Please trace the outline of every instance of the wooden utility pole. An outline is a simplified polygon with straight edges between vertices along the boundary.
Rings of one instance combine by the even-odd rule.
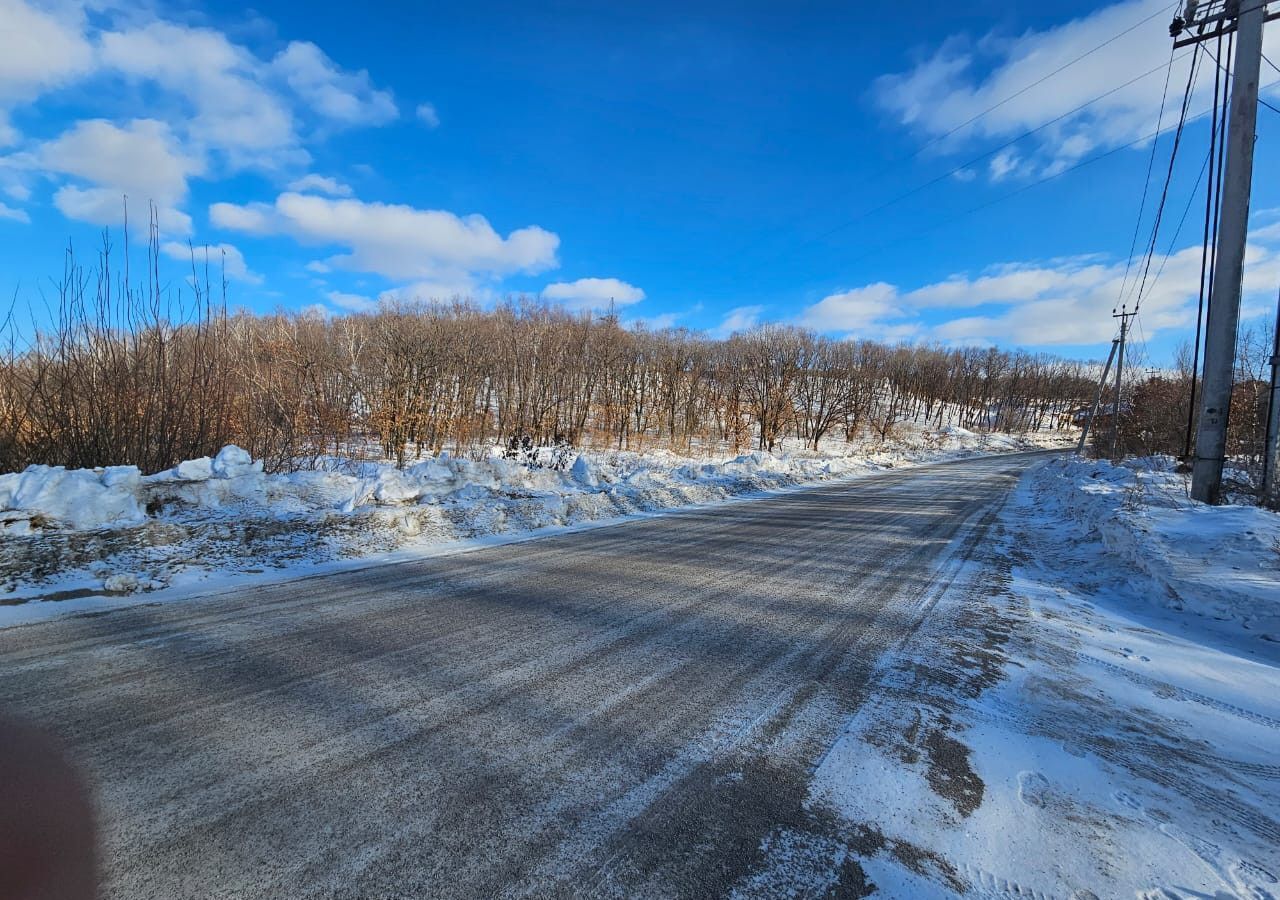
[[[1185,18],[1178,17],[1171,28],[1177,47],[1236,31],[1234,67],[1228,124],[1226,170],[1222,187],[1223,199],[1216,255],[1216,269],[1207,322],[1201,410],[1193,462],[1191,496],[1198,501],[1214,503],[1219,499],[1226,448],[1227,426],[1232,389],[1249,211],[1264,23],[1275,16],[1266,10],[1267,0],[1188,0]],[[1195,32],[1182,39],[1183,30]]]

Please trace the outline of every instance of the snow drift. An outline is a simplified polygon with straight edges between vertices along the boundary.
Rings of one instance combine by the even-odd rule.
[[[1210,506],[1189,500],[1186,477],[1176,472],[1170,458],[1135,459],[1120,465],[1072,458],[1054,460],[1034,471],[1032,486],[1047,516],[1075,526],[1081,540],[1093,536],[1127,564],[1122,571],[1146,582],[1144,594],[1161,606],[1235,624],[1274,641],[1280,641],[1280,515],[1254,506],[1234,505]]]
[[[724,500],[734,496],[866,473],[918,461],[1027,448],[1036,443],[1003,435],[980,435],[958,429],[913,434],[910,443],[863,448],[836,445],[836,452],[748,453],[727,457],[695,459],[663,451],[560,453],[556,467],[505,458],[497,451],[478,460],[443,454],[400,469],[388,463],[326,458],[309,470],[270,475],[240,447],[227,446],[214,457],[189,460],[160,473],[145,476],[132,466],[77,471],[39,465],[0,478],[0,604],[103,593],[123,594],[186,585],[217,575],[248,574],[438,548],[449,543],[575,525]]]

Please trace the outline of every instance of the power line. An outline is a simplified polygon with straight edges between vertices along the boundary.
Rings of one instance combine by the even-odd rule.
[[[870,248],[864,253],[845,259],[846,263],[856,262],[881,251],[884,247],[932,232],[1003,202],[1044,184],[1074,173],[1126,150],[1141,145],[1157,136],[1158,132],[1151,132],[1125,144],[1120,145],[1084,160],[1067,168],[1049,174],[1007,193],[969,208],[949,218],[940,220],[929,226],[896,237],[891,241],[884,241]],[[1208,113],[1207,109],[1188,117],[1187,124],[1197,121]],[[1264,89],[1280,84],[1280,79],[1264,85]]]
[[[1007,96],[944,133],[929,140],[908,155],[900,157],[867,177],[871,182],[900,166],[917,158],[927,150],[1080,62],[1158,17],[1169,13],[1162,9],[1146,17],[1082,53],[1045,75]],[[1158,66],[1037,127],[1002,145],[904,194],[894,198],[819,236],[802,241],[798,246],[805,246],[830,235],[950,177],[954,174],[1069,116],[1166,67]],[[741,256],[746,248],[741,248],[732,255]],[[1177,11],[1178,3],[1173,3],[1173,10]],[[767,257],[772,261],[780,257]]]
[[[1161,15],[1167,15],[1167,9],[1156,12],[1088,50],[1044,76],[1019,90],[922,146],[910,158],[917,156],[927,148],[947,139],[961,130],[1069,68]],[[1179,4],[1175,3],[1174,10]]]
[[[1152,142],[1151,152],[1149,155],[1143,189],[1130,247],[1119,295],[1124,295],[1131,270],[1147,200],[1159,142],[1158,138]],[[1157,121],[1157,133],[1162,129],[1164,116],[1176,49],[1171,46],[1170,58],[1168,62]]]
[[[1169,165],[1153,225],[1151,237],[1141,281],[1136,288],[1135,315],[1142,301],[1156,246],[1170,187],[1172,182],[1176,159],[1187,120],[1187,116],[1195,84],[1198,79],[1198,54],[1194,54],[1180,111],[1179,121],[1174,136],[1170,154]]]
[[[1110,96],[1163,69],[1172,70],[1172,63],[1176,60],[1172,57],[1169,63],[1157,66],[1029,130],[960,164],[924,183],[859,214],[855,217],[803,241],[802,247],[825,239],[875,214],[893,206],[943,181],[1053,125],[1076,114]],[[1161,117],[1158,122],[1157,135],[1162,129],[1163,99]],[[1166,78],[1165,91],[1167,97],[1168,78]],[[1193,53],[1184,53],[1179,60]]]

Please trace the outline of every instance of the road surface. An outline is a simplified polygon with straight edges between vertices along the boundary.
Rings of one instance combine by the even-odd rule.
[[[136,607],[0,631],[0,707],[22,714],[60,736],[94,785],[99,808],[105,896],[135,898],[285,897],[706,896],[758,892],[752,877],[770,866],[768,836],[816,816],[805,804],[809,775],[857,707],[876,691],[876,672],[987,537],[996,511],[1035,453],[941,464],[425,561],[307,579],[190,602]],[[859,867],[846,862],[834,876],[836,894],[864,893]]]

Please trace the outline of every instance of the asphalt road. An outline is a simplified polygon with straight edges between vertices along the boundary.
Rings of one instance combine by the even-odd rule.
[[[983,545],[996,511],[1034,453],[936,465],[426,561],[308,579],[185,603],[145,606],[0,631],[0,704],[59,735],[94,784],[102,821],[102,862],[108,898],[308,897],[697,896],[766,893],[752,877],[770,866],[768,837],[821,815],[805,805],[809,775],[853,711],[876,690],[876,673],[889,650],[911,633],[974,549]],[[860,872],[846,864],[835,876],[835,893],[860,896]],[[860,839],[827,822],[828,832],[854,844]]]

